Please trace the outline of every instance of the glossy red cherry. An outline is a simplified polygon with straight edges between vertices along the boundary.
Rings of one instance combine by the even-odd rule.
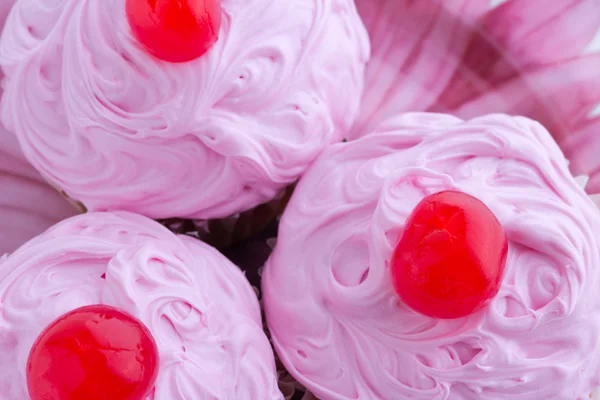
[[[183,62],[192,60],[201,56],[215,43],[218,38],[221,22],[221,13],[220,0],[126,0],[126,11],[129,24],[135,37],[149,53],[162,60],[172,62]]]
[[[158,352],[156,344],[149,331],[140,321],[129,315],[114,308],[102,305],[95,305],[80,308],[63,315],[49,325],[36,340],[29,355],[26,374],[29,393],[32,400],[145,400],[154,386],[158,370]]]
[[[420,202],[409,217],[401,238],[395,250],[391,266],[395,288],[403,301],[416,311],[431,317],[451,319],[468,315],[484,307],[498,292],[501,282],[506,262],[508,243],[506,235],[499,221],[488,207],[481,201],[467,194],[455,191],[444,191],[427,197]]]

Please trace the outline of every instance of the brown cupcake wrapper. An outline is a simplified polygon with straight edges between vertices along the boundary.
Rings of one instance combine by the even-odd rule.
[[[250,210],[221,219],[209,220],[195,220],[176,218],[165,219],[157,221],[176,233],[188,235],[198,238],[203,241],[220,250],[226,249],[235,244],[251,238],[262,232],[274,221],[281,216],[290,198],[295,185],[292,185],[280,192],[276,198],[269,202],[258,206]]]
[[[196,220],[177,218],[161,219],[157,221],[175,233],[182,234],[195,237],[220,250],[226,249],[234,244],[251,238],[265,230],[267,226],[281,216],[291,196],[295,185],[291,185],[282,191],[272,201],[258,206],[250,210],[221,219],[209,220]],[[78,213],[86,213],[87,209],[82,202],[73,199],[63,190],[51,184],[60,194]]]

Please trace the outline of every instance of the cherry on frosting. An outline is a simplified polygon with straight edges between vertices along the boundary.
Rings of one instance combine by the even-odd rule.
[[[29,355],[26,374],[29,393],[32,400],[145,400],[154,386],[158,370],[158,352],[156,344],[148,329],[137,319],[117,309],[102,305],[94,305],[76,309],[60,317],[49,325],[36,340]]]
[[[471,314],[485,306],[498,293],[506,262],[508,244],[506,235],[499,221],[492,212],[484,203],[470,195],[456,191],[445,191],[428,196],[420,202],[409,217],[402,236],[395,250],[391,264],[394,286],[403,301],[414,310],[427,316],[446,319],[462,317]]]
[[[149,53],[160,59],[170,62],[183,62],[192,60],[199,57],[207,51],[217,40],[221,23],[221,11],[220,0],[126,0],[126,11],[129,24],[135,37]]]

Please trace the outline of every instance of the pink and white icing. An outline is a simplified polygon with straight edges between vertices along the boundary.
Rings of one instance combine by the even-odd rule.
[[[467,121],[440,114],[413,113],[388,119],[373,133],[353,142],[335,145],[326,150],[302,178],[281,221],[278,242],[262,276],[267,319],[276,350],[291,373],[321,400],[364,399],[393,400],[433,400],[516,399],[585,400],[600,382],[600,297],[597,290],[600,277],[600,212],[569,172],[565,158],[544,127],[526,118],[491,115]],[[474,195],[488,205],[502,223],[510,243],[504,280],[499,292],[486,309],[467,317],[453,320],[436,320],[419,314],[404,306],[391,285],[389,261],[409,213],[424,196],[446,189],[456,189]]]
[[[175,64],[155,60],[133,38],[125,16],[125,0],[17,0],[0,41],[0,63],[6,75],[6,95],[2,104],[2,121],[16,133],[27,158],[48,179],[92,211],[123,210],[140,213],[154,218],[185,217],[200,219],[224,217],[248,209],[273,198],[283,188],[296,180],[326,145],[341,139],[357,115],[369,51],[368,36],[351,0],[222,0],[223,15],[219,41],[203,57],[187,63]]]
[[[283,396],[278,389],[274,358],[269,342],[262,329],[260,310],[256,295],[240,270],[215,250],[195,239],[184,236],[176,236],[157,223],[136,214],[120,213],[90,213],[68,219],[27,243],[0,263],[0,398],[7,400],[23,400],[28,398],[25,374],[26,361],[33,342],[52,320],[71,310],[89,304],[106,304],[130,313],[140,319],[150,330],[158,345],[160,364],[155,388],[148,400],[176,400],[257,399],[282,400]]]

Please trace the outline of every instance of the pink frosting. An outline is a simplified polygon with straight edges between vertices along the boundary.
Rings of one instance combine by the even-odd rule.
[[[567,170],[567,162],[547,131],[540,124],[524,118],[492,115],[465,122],[452,116],[416,113],[395,117],[382,124],[374,133],[356,141],[332,146],[315,162],[302,179],[282,219],[278,243],[263,275],[265,309],[276,349],[291,373],[323,400],[360,399],[419,400],[530,399],[561,400],[585,399],[600,382],[600,297],[597,290],[600,277],[600,212]],[[403,305],[392,286],[388,263],[408,215],[424,196],[446,189],[460,190],[482,199],[502,222],[510,242],[505,277],[499,292],[487,308],[470,316],[453,320],[437,320],[420,315]]]
[[[12,251],[25,242],[43,231],[56,222],[75,213],[74,208],[51,187],[41,177],[26,161],[19,147],[17,139],[0,125],[0,255]],[[13,3],[13,0],[2,0],[0,4],[0,31],[2,30],[6,18]],[[0,70],[0,80],[4,79]],[[0,97],[3,92],[0,88]]]
[[[2,109],[2,120],[16,133],[28,159],[45,177],[66,191],[68,195],[96,211],[119,209],[156,217],[218,218],[249,209],[274,197],[283,188],[296,180],[327,144],[341,139],[357,114],[369,50],[368,36],[351,0],[222,0],[223,19],[219,42],[204,56],[189,63],[173,64],[154,59],[133,39],[124,13],[125,0],[17,0],[0,41],[0,62],[8,79]]]
[[[26,244],[0,263],[0,398],[7,400],[22,400],[28,398],[25,377],[26,360],[34,340],[50,322],[64,313],[84,305],[107,304],[128,312],[140,319],[149,328],[158,344],[160,359],[159,373],[154,392],[147,400],[284,399],[277,386],[274,358],[267,338],[263,331],[258,299],[242,272],[214,249],[190,237],[176,236],[157,223],[143,217],[126,213],[90,213],[66,220]]]

